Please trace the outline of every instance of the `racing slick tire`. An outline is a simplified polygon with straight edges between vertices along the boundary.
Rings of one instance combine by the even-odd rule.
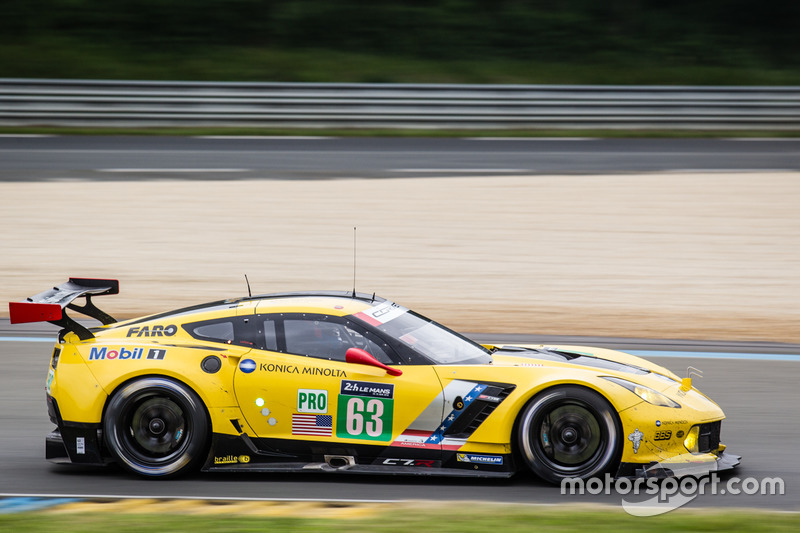
[[[147,377],[127,383],[114,393],[108,404],[103,422],[104,440],[109,451],[122,467],[138,475],[149,477],[173,477],[191,470],[204,456],[209,442],[209,425],[207,413],[202,402],[195,392],[182,383],[164,377]]]
[[[559,484],[564,478],[577,478],[586,479],[610,470],[619,459],[621,452],[621,425],[614,409],[606,399],[594,391],[578,386],[561,386],[543,391],[532,399],[521,412],[518,429],[518,447],[529,468],[539,477],[549,482]]]

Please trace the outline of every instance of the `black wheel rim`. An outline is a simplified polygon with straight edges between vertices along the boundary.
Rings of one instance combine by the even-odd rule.
[[[569,472],[576,472],[592,466],[603,456],[607,446],[608,436],[599,421],[596,412],[589,406],[580,402],[571,401],[557,403],[540,415],[534,423],[532,438],[539,458],[556,471]]]
[[[186,408],[173,396],[145,392],[129,403],[123,415],[119,435],[121,445],[142,463],[154,465],[167,463],[182,453],[188,444],[191,427]]]

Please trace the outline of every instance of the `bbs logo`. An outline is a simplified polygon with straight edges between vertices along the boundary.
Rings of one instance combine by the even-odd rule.
[[[655,433],[654,440],[657,441],[664,440],[668,440],[670,439],[672,435],[672,431],[670,430],[663,430],[661,431],[656,431]]]

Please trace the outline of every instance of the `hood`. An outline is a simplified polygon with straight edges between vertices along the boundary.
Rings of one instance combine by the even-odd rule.
[[[551,363],[573,365],[600,372],[609,372],[620,373],[643,377],[656,375],[669,379],[660,379],[663,385],[660,389],[667,388],[676,382],[680,383],[680,378],[668,369],[644,359],[623,352],[602,348],[581,346],[508,345],[498,346],[492,354],[495,364],[514,366],[530,366],[534,364],[544,364]]]

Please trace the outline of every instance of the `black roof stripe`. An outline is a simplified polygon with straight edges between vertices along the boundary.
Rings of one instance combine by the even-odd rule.
[[[128,322],[119,323],[121,327],[126,327],[142,323],[199,311],[209,311],[216,307],[224,308],[237,306],[240,302],[274,299],[309,297],[327,297],[353,299],[369,302],[379,303],[385,301],[385,299],[377,296],[364,293],[354,293],[351,291],[299,291],[293,292],[276,293],[246,297],[215,301],[182,308],[153,315],[150,315]]]

